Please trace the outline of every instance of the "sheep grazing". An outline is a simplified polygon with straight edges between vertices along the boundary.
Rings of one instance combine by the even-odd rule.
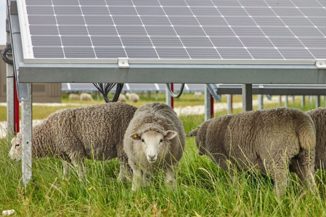
[[[120,93],[118,100],[118,102],[126,102],[127,100],[125,95],[121,94]]]
[[[307,115],[297,110],[282,108],[270,110],[247,112],[236,115],[229,115],[206,121],[198,128],[190,132],[190,136],[196,136],[196,141],[200,154],[207,154],[219,165],[224,169],[228,169],[229,161],[232,165],[236,165],[238,169],[243,170],[255,168],[268,175],[274,180],[276,193],[279,197],[285,192],[287,184],[289,170],[296,173],[302,181],[306,182],[310,187],[314,186],[314,168],[316,135],[312,119]]]
[[[129,100],[130,101],[134,103],[138,102],[140,99],[140,97],[135,93],[127,93],[126,95]]]
[[[182,157],[185,141],[185,133],[181,122],[174,111],[168,105],[157,103],[143,105],[137,110],[126,131],[124,138],[124,150],[127,155],[129,164],[133,171],[132,190],[135,191],[141,187],[148,184],[147,178],[151,173],[160,168],[164,170],[165,174],[165,183],[170,186],[176,186],[175,174],[174,169],[178,162]]]
[[[326,138],[325,134],[326,130],[326,109],[322,108],[317,108],[306,113],[312,118],[312,119],[315,125],[316,133],[316,148],[315,165],[315,169],[326,169]]]
[[[84,107],[75,109],[67,109],[59,111],[51,115],[39,125],[33,127],[32,148],[33,157],[57,157],[63,159],[64,175],[66,175],[71,164],[77,167],[78,174],[82,179],[85,175],[84,162],[85,158],[97,160],[109,160],[116,157],[120,160],[120,168],[119,179],[124,180],[128,178],[129,170],[127,159],[123,149],[123,136],[136,110],[136,107],[117,102],[118,103],[112,103],[100,105]],[[12,160],[21,160],[21,147],[22,143],[21,134],[18,134],[12,141],[12,146],[9,155]]]
[[[68,99],[72,101],[73,100],[80,100],[80,96],[77,94],[71,93],[70,95],[69,93]]]
[[[91,95],[92,94],[86,93],[81,93],[80,96],[80,100],[83,101],[93,101],[93,99]]]

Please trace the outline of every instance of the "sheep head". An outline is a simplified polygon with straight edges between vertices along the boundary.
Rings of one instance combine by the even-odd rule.
[[[9,152],[9,155],[10,159],[18,161],[21,160],[22,156],[22,137],[20,133],[19,133],[16,135],[17,136],[13,138],[11,142],[11,148]]]
[[[172,130],[160,131],[153,130],[149,130],[141,133],[135,133],[131,135],[131,137],[134,141],[140,145],[142,150],[145,155],[148,162],[152,164],[153,163],[155,163],[158,159],[160,160],[164,159],[165,155],[169,152],[170,141],[175,138],[178,134],[177,132]]]

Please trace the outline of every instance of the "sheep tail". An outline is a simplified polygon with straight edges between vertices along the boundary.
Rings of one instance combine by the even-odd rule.
[[[197,136],[197,135],[199,128],[195,128],[197,129],[193,129],[193,130],[189,132],[188,136],[191,137]]]
[[[300,124],[299,125],[297,129],[297,133],[299,141],[300,148],[304,149],[305,150],[310,150],[315,148],[316,144],[316,133],[314,124],[311,118],[309,117],[310,120],[308,121],[307,119]]]

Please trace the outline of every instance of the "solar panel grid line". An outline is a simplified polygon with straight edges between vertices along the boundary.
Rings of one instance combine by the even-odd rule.
[[[263,0],[267,5],[279,19],[285,26],[293,35],[302,45],[309,53],[315,60],[316,58],[312,52],[308,49],[307,48],[305,44],[297,37],[296,37],[295,33],[290,29],[292,28],[288,28],[288,26],[283,20],[279,15],[278,17],[278,15],[268,3],[266,0]],[[294,5],[292,1],[291,3]]]
[[[136,10],[136,13],[139,18],[141,22],[143,27],[144,27],[147,37],[150,41],[152,46],[153,47],[156,54],[159,59],[160,57],[160,56],[157,51],[153,42],[150,36],[147,31],[145,26],[141,18],[135,5],[133,0],[130,1],[132,2],[135,12]]]
[[[263,30],[252,17],[245,7],[243,6],[239,0],[238,1],[239,3],[244,10],[248,16],[249,17],[250,17],[263,34],[266,39],[273,45],[274,49],[278,50],[277,51],[283,59],[285,59],[284,55],[281,53],[277,46],[275,46],[275,45],[271,39],[267,36]]]
[[[119,33],[117,28],[115,24],[114,26],[115,30],[122,46],[121,46],[123,50],[125,58],[126,57],[128,57],[128,55],[124,45],[123,44],[123,43],[120,37],[119,38]],[[107,12],[108,11],[110,15],[111,13],[109,7],[107,3],[108,2],[104,2],[106,3]],[[111,21],[112,19],[112,21],[114,25],[114,20],[112,16],[110,16]]]
[[[314,23],[314,22],[311,21],[308,15],[307,17],[304,12],[298,7],[296,5],[296,7],[301,14],[314,26],[317,30],[318,31],[325,37],[326,37],[324,33],[320,31]],[[316,2],[320,4],[322,8],[323,7],[325,10],[325,6],[324,8],[323,5],[322,6],[319,0],[316,0]],[[293,1],[291,0],[290,1],[295,5]],[[326,12],[326,10],[323,11]]]
[[[160,0],[157,0],[158,4],[159,2],[160,7],[162,10],[164,14],[164,15],[167,19],[174,32],[176,36],[180,42],[183,48],[188,56],[188,58],[191,58],[190,54],[188,52],[186,48],[185,50],[185,46],[184,44],[180,38],[181,37],[177,37],[179,36],[178,33],[174,27],[174,26],[171,21],[165,10],[162,5]]]
[[[63,58],[66,58],[65,52],[63,46],[62,37],[61,39],[60,31],[58,26],[58,22],[55,11],[54,7],[53,0],[51,0],[52,7],[52,11],[54,15],[56,27],[57,30],[59,35],[58,34],[61,45],[61,48],[63,56]]]
[[[195,18],[200,27],[205,34],[205,35],[212,45],[219,57],[223,59],[222,55],[220,53],[215,45],[212,41],[210,37],[207,33],[205,29],[203,27],[199,21],[197,17],[194,13],[189,4],[188,5],[186,0],[183,1],[185,2],[187,7],[188,7],[192,14]]]
[[[236,33],[228,21],[225,17],[225,16],[222,15],[222,17],[223,19],[231,30],[232,32],[236,37],[237,34]],[[253,55],[249,52],[245,44],[240,40],[239,40],[245,50],[249,55],[251,59],[254,59]],[[211,2],[218,13],[221,14],[221,13],[218,8],[212,0],[209,1]]]
[[[80,0],[78,0],[80,11],[81,11],[83,20],[85,24],[88,36],[90,40],[93,53],[96,59],[97,57],[96,52],[92,41],[91,38],[90,31],[89,33],[88,24],[87,26],[85,16],[83,12],[83,8],[81,7]]]

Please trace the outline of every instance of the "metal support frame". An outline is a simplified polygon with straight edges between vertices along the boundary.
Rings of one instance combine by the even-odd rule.
[[[243,111],[249,111],[253,110],[252,97],[252,84],[243,84],[242,87],[242,99]]]
[[[6,90],[7,110],[7,135],[8,141],[11,139],[15,132],[14,123],[14,79],[13,67],[11,65],[7,64],[6,67]]]
[[[227,97],[227,114],[232,114],[233,112],[233,95],[232,94],[228,94]]]
[[[205,89],[205,120],[206,120],[210,119],[214,117],[214,99],[210,92],[209,88],[207,86]]]
[[[258,108],[259,110],[263,110],[264,108],[264,95],[258,95]]]
[[[289,103],[289,99],[287,94],[285,97],[285,107],[287,108]]]
[[[320,96],[316,96],[316,108],[320,107],[321,105],[321,100]]]
[[[166,87],[166,104],[170,106],[172,108],[174,108],[174,99],[171,95],[168,89],[168,87]],[[170,85],[170,90],[173,91],[174,91],[174,85],[172,82],[171,84],[167,84]]]
[[[302,108],[305,107],[305,103],[306,105],[305,100],[305,96],[304,94],[301,98],[301,106]]]
[[[31,83],[23,83],[25,84],[20,84],[21,86],[21,91],[22,115],[22,161],[23,185],[26,186],[31,179],[32,175],[32,106],[31,87]]]

